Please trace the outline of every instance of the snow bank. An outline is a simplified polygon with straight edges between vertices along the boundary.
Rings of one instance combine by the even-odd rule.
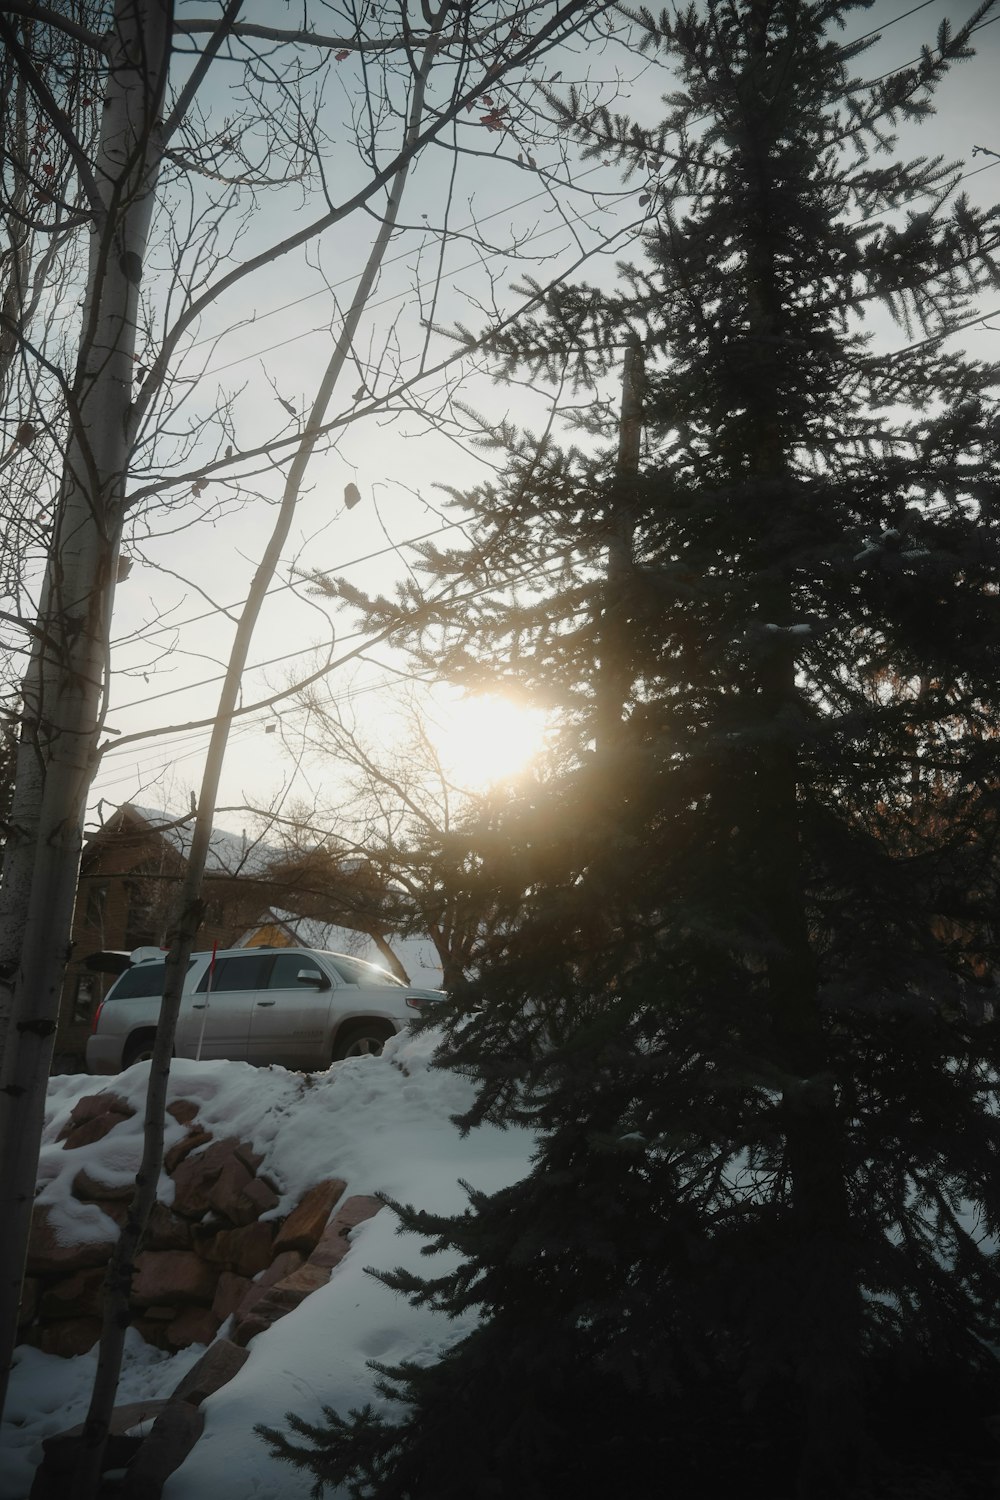
[[[351,1058],[311,1077],[234,1062],[174,1061],[169,1097],[197,1100],[200,1122],[217,1136],[231,1135],[252,1143],[282,1198],[272,1214],[286,1214],[313,1183],[333,1175],[347,1180],[347,1195],[381,1192],[435,1211],[460,1210],[466,1201],[459,1178],[490,1192],[524,1176],[533,1144],[529,1132],[485,1127],[462,1140],[449,1118],[469,1106],[472,1087],[460,1077],[429,1067],[436,1040],[432,1031],[418,1037],[396,1036],[380,1058]],[[365,1273],[365,1266],[439,1271],[445,1258],[421,1256],[422,1240],[396,1234],[396,1219],[385,1211],[354,1230],[351,1250],[330,1281],[250,1345],[250,1358],[235,1379],[205,1402],[206,1433],[163,1491],[166,1500],[307,1500],[309,1480],[270,1458],[252,1429],[255,1421],[281,1427],[286,1410],[317,1419],[324,1403],[343,1409],[363,1404],[373,1393],[367,1360],[427,1359],[466,1330],[425,1309],[416,1310]],[[51,1080],[38,1198],[52,1205],[65,1236],[105,1237],[105,1218],[72,1198],[68,1186],[81,1166],[104,1178],[136,1169],[148,1064],[139,1064],[113,1081],[74,1077]],[[25,1500],[42,1438],[72,1425],[84,1417],[95,1360],[94,1353],[66,1361],[21,1348],[13,1371],[8,1423],[0,1437],[0,1500]],[[137,1110],[135,1118],[94,1144],[66,1153],[54,1138],[76,1099],[101,1087],[111,1087]],[[166,1396],[201,1352],[197,1347],[171,1357],[148,1348],[132,1333],[119,1402]],[[183,1132],[171,1122],[167,1144]]]

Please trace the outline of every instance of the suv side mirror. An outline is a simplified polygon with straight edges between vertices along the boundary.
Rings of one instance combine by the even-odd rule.
[[[300,969],[295,977],[299,983],[315,985],[320,990],[330,987],[330,980],[317,969]]]

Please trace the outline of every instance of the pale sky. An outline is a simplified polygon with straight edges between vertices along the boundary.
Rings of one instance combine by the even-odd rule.
[[[156,516],[155,530],[175,530],[136,549],[166,573],[140,560],[117,594],[114,686],[108,724],[125,734],[160,726],[169,731],[107,754],[94,786],[90,809],[127,800],[182,809],[199,781],[208,730],[171,729],[212,713],[232,626],[215,606],[237,606],[269,530],[272,509],[263,498],[206,523],[184,524],[191,511]],[[310,471],[287,553],[252,649],[243,692],[248,703],[275,691],[332,639],[329,613],[288,586],[291,566],[343,571],[360,586],[387,591],[406,567],[408,541],[441,528],[444,499],[436,484],[471,485],[485,473],[480,456],[433,430],[416,412],[356,421]],[[639,186],[596,207],[583,186],[620,187],[612,173],[600,167],[554,194],[525,166],[475,157],[459,162],[449,222],[467,232],[474,218],[491,247],[487,258],[465,239],[446,248],[436,321],[482,325],[480,304],[495,295],[505,309],[515,306],[516,261],[504,253],[519,238],[532,258],[523,269],[544,280],[635,218]],[[210,412],[220,389],[234,393],[237,452],[278,426],[280,397],[302,412],[330,342],[331,300],[316,269],[300,259],[277,266],[213,326],[202,329],[183,369],[194,375],[188,412]],[[435,221],[447,187],[447,160],[440,151],[412,176],[401,220],[415,227],[398,237],[356,347],[363,365],[387,347],[411,362],[423,346],[426,288],[432,279],[436,243],[421,232],[422,214]],[[908,151],[965,160],[972,172],[968,190],[978,202],[1000,198],[1000,161],[971,155],[974,144],[1000,150],[995,98],[1000,59],[1000,24],[981,32],[977,59],[954,72],[939,94],[939,114]],[[943,15],[959,23],[974,7],[933,0],[891,25],[910,8],[904,0],[877,0],[870,10],[852,15],[845,41],[879,25],[885,36],[855,67],[866,78],[916,57],[921,42],[932,43]],[[266,801],[291,774],[273,713],[236,723],[219,805]],[[657,94],[670,85],[664,74],[610,47],[604,52],[546,60],[547,77],[561,66],[565,82],[589,72],[612,91],[619,76],[629,104],[655,119]],[[326,682],[330,695],[347,695],[363,723],[381,725],[395,689],[392,672],[377,664],[363,672],[341,671]],[[508,413],[535,427],[543,421],[542,405],[479,374],[463,384],[459,397],[497,420]],[[368,248],[357,218],[322,243],[322,273],[345,296]],[[611,278],[614,258],[630,255],[627,237],[582,274],[591,281]],[[978,328],[961,337],[967,349],[984,355],[995,352],[996,333]],[[516,154],[516,144],[484,130],[475,143]],[[360,378],[348,371],[336,409],[348,409]],[[342,495],[347,482],[357,483],[363,502],[346,512]],[[277,475],[253,481],[264,496],[277,494]],[[907,342],[904,333],[885,327],[886,347]],[[555,149],[535,151],[540,167],[555,163]],[[231,315],[243,325],[211,342]],[[342,647],[352,625],[342,616],[336,626]],[[314,766],[303,796],[324,779]],[[331,127],[345,103],[331,98]],[[393,662],[391,652],[374,650],[375,663]],[[445,353],[445,340],[433,337],[429,350]],[[219,819],[223,827],[240,825],[233,814]],[[344,98],[353,84],[344,64]],[[205,444],[220,441],[209,425]]]

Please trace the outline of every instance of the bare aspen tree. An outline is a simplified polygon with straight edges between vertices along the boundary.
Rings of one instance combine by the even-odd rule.
[[[66,433],[66,406],[59,377],[77,330],[76,301],[83,284],[85,247],[79,234],[85,209],[69,145],[52,125],[9,45],[0,48],[0,304],[0,611],[0,730],[9,749],[3,782],[12,787],[25,643],[14,629],[34,612],[30,596],[37,571],[32,562],[43,554],[54,511],[53,501]],[[75,138],[90,152],[97,134],[97,70],[91,50],[81,38],[55,31],[27,14],[10,21],[14,38],[30,51],[40,84],[62,91],[65,110]],[[98,12],[100,0],[66,0],[66,15],[85,27]],[[46,349],[46,364],[32,359],[30,350]]]
[[[72,919],[82,824],[104,684],[109,618],[125,494],[138,295],[162,147],[161,120],[170,50],[170,9],[152,0],[120,3],[107,47],[107,78],[100,142],[93,162],[78,147],[75,162],[86,196],[91,223],[90,260],[75,378],[67,391],[68,431],[64,469],[30,665],[22,684],[24,718],[3,886],[4,968],[12,983],[11,1025],[4,1046],[0,1120],[3,1194],[10,1227],[7,1242],[12,1254],[0,1284],[6,1338],[0,1357],[4,1377],[9,1363],[33,1194],[24,1169],[35,1170],[62,973]],[[24,49],[4,17],[7,44],[16,58]],[[63,113],[53,104],[54,123],[65,124]]]

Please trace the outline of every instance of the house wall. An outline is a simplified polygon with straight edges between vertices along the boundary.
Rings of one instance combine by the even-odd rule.
[[[140,946],[160,946],[164,941],[185,863],[159,834],[132,823],[121,827],[104,830],[87,844],[82,861],[72,935],[72,957],[68,965],[61,998],[53,1069],[54,1073],[83,1072],[85,1048],[96,1010],[117,976],[87,969],[87,956],[106,950],[129,952]],[[205,882],[206,917],[198,936],[198,948],[225,947],[234,944],[260,912],[260,899],[251,883],[232,876],[207,875]]]
[[[280,925],[269,923],[265,923],[245,938],[243,945],[249,948],[258,947],[285,947],[292,946],[293,938],[286,928]]]

